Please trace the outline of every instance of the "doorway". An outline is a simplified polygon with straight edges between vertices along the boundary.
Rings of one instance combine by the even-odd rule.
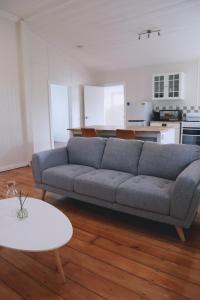
[[[52,148],[58,148],[66,146],[67,143],[69,138],[69,131],[66,129],[70,127],[70,113],[69,98],[69,94],[68,87],[64,85],[56,84],[50,84],[50,122],[51,140],[51,144]]]
[[[84,110],[85,114],[84,116],[85,126],[113,126],[119,128],[124,128],[125,124],[125,90],[124,85],[119,85],[95,86],[84,86]]]

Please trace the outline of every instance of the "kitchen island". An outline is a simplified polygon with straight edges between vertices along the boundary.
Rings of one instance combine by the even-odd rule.
[[[87,128],[95,128],[97,135],[97,136],[104,137],[115,137],[116,135],[116,129],[125,129],[134,130],[136,135],[136,139],[147,141],[151,141],[156,142],[163,144],[175,143],[175,130],[174,128],[170,128],[154,126],[130,126],[125,128],[121,128],[113,126],[92,126],[90,127],[84,127]],[[81,136],[81,128],[70,128],[68,129],[70,132],[70,136]]]

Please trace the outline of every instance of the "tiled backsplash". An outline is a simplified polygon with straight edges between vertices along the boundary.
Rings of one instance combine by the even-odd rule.
[[[154,105],[153,108],[155,111],[164,110],[182,110],[183,112],[183,114],[191,112],[200,112],[200,106],[177,106],[169,105],[163,106],[159,105],[158,107],[158,105]]]

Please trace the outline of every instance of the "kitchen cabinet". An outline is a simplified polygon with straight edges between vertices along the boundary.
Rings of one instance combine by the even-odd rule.
[[[183,100],[184,98],[184,74],[179,72],[175,73],[173,73],[159,74],[153,75],[152,88],[152,99],[155,100]]]
[[[168,128],[174,128],[175,130],[175,143],[179,144],[180,143],[181,135],[181,122],[171,122],[155,121],[151,121],[150,124],[150,126],[156,126]]]

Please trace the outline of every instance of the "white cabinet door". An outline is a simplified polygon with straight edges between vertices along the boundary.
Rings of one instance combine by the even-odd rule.
[[[96,86],[84,86],[84,112],[85,126],[105,125],[105,119],[104,100],[104,87]]]
[[[165,90],[166,84],[166,77],[162,74],[157,74],[159,75],[154,75],[153,78],[153,99],[157,100],[161,100],[165,98],[165,94],[166,94]]]
[[[179,144],[180,142],[181,127],[181,123],[179,122],[172,122],[152,121],[151,123],[150,121],[150,126],[157,126],[170,128],[174,128],[175,130],[175,143]]]
[[[167,79],[167,94],[166,96],[170,99],[183,99],[183,73],[176,73],[172,74],[168,74]]]
[[[152,99],[155,100],[183,100],[184,98],[184,86],[183,82],[184,78],[184,74],[180,72],[179,72],[174,73],[160,74],[153,75],[152,90]]]

